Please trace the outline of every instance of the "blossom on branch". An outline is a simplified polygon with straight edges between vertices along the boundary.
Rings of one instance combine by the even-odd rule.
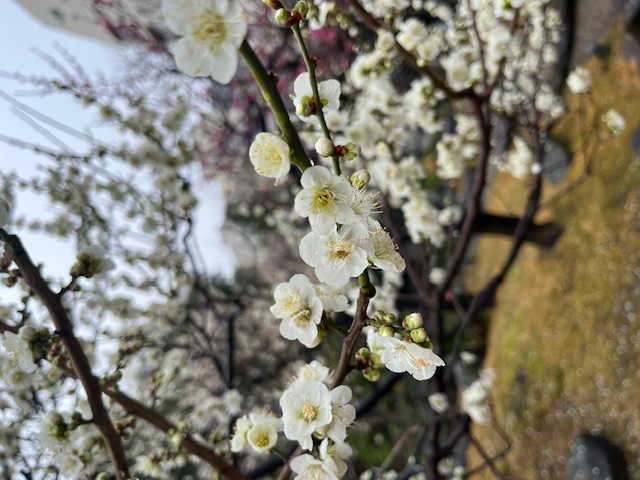
[[[244,11],[236,0],[163,0],[163,13],[171,30],[182,37],[173,45],[172,49],[178,69],[190,76],[210,76],[214,80],[222,84],[228,84],[236,73],[238,60],[237,52],[246,35],[247,27]]]
[[[312,229],[320,234],[326,235],[334,228],[336,223],[345,225],[353,223],[356,216],[353,209],[348,202],[353,193],[353,188],[347,179],[333,174],[324,166],[313,166],[304,171],[300,181],[303,189],[295,198],[294,205],[295,211],[301,216],[309,219]]]
[[[276,302],[271,308],[271,312],[277,317],[282,319],[280,326],[280,332],[283,337],[292,340],[298,340],[306,346],[310,347],[314,346],[315,341],[318,336],[318,330],[317,326],[322,321],[323,305],[317,295],[314,287],[306,276],[302,274],[293,275],[289,282],[279,284],[274,291],[274,295]]]
[[[408,372],[417,380],[425,380],[431,378],[435,373],[437,367],[445,365],[444,361],[429,348],[422,347],[414,343],[410,343],[398,338],[391,336],[382,336],[378,334],[376,330],[372,329],[368,332],[367,339],[367,343],[371,351],[379,356],[380,360],[385,366],[389,370],[396,373]]]
[[[306,123],[314,123],[319,121],[316,115],[317,107],[315,103],[313,92],[310,81],[310,76],[308,71],[299,75],[294,83],[294,93],[293,102],[296,109],[296,113],[301,120]],[[340,83],[336,80],[332,79],[318,83],[318,90],[322,106],[322,110],[324,114],[338,110],[340,106],[340,100],[341,88]]]
[[[294,382],[283,394],[280,400],[285,435],[288,439],[298,441],[304,449],[311,450],[313,446],[311,435],[319,428],[329,425],[332,420],[332,412],[331,397],[328,387],[318,380],[308,379]]]
[[[281,138],[273,134],[264,132],[256,135],[255,139],[250,146],[249,153],[250,160],[258,174],[266,177],[273,178],[277,180],[285,176],[289,173],[291,165],[291,149],[287,143]]]
[[[362,224],[355,223],[341,226],[339,230],[335,226],[333,231],[327,235],[322,235],[313,231],[306,235],[302,240],[300,246],[300,255],[304,262],[315,268],[316,275],[320,281],[332,286],[344,286],[350,278],[359,276],[368,266],[367,252],[372,250],[372,241],[366,229]]]

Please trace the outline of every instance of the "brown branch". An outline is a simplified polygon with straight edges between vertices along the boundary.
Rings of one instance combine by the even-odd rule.
[[[102,391],[113,400],[123,407],[126,411],[133,415],[146,421],[159,430],[168,434],[171,430],[175,431],[179,428],[155,410],[120,392],[115,391],[103,386]],[[197,440],[189,434],[185,434],[181,441],[180,446],[192,454],[204,461],[215,469],[223,476],[232,480],[247,480],[247,477],[239,470],[217,454],[211,448]]]
[[[483,459],[485,463],[480,467],[478,469],[474,469],[474,473],[479,471],[486,466],[488,466],[492,472],[498,479],[503,480],[518,480],[517,477],[509,476],[500,472],[495,464],[495,460],[496,460],[505,455],[508,451],[508,449],[504,450],[494,457],[490,457],[488,453],[484,449],[478,440],[476,439],[469,433],[469,437],[470,441],[474,446]]]
[[[359,335],[366,324],[367,315],[366,312],[370,299],[375,295],[375,288],[372,292],[361,289],[357,302],[356,313],[351,326],[344,339],[341,352],[336,370],[332,381],[330,387],[332,389],[341,384],[350,370],[350,365],[351,359],[356,342]]]
[[[86,393],[88,402],[93,416],[93,422],[101,433],[107,447],[114,468],[117,479],[124,479],[129,477],[129,470],[121,437],[113,425],[102,399],[100,383],[97,377],[93,375],[89,361],[80,342],[74,333],[72,322],[61,301],[61,297],[51,290],[38,269],[33,263],[18,237],[14,235],[8,235],[2,230],[2,238],[5,242],[4,248],[6,257],[17,265],[23,279],[47,309],[63,342],[69,356],[74,373],[80,381]]]
[[[19,330],[19,327],[17,326],[7,324],[4,320],[0,320],[0,334],[4,334],[7,330],[8,331],[12,333],[17,334]]]
[[[430,305],[434,311],[439,311],[442,297],[444,293],[450,286],[460,267],[467,252],[476,223],[481,210],[481,201],[486,182],[486,175],[490,150],[490,128],[489,115],[486,111],[486,104],[477,98],[474,104],[482,138],[479,156],[475,169],[471,193],[461,229],[460,238],[447,264],[446,275],[445,279],[432,294]]]
[[[451,361],[455,361],[461,346],[462,333],[466,328],[475,314],[487,301],[492,296],[499,285],[501,284],[513,263],[526,237],[528,229],[538,209],[538,204],[541,193],[542,183],[541,175],[536,175],[530,192],[525,210],[515,231],[514,240],[507,258],[503,264],[499,272],[486,284],[484,288],[474,295],[465,315],[461,320],[457,328],[454,344],[450,353]],[[452,375],[452,368],[447,373],[447,379]]]

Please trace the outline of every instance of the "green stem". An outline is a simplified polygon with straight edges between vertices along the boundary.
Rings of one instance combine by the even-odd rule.
[[[359,281],[360,291],[364,294],[371,298],[375,295],[376,291],[375,288],[371,282],[369,276],[368,267],[358,278]]]
[[[267,71],[247,40],[244,40],[240,47],[239,52],[254,78],[260,87],[263,97],[268,103],[283,134],[284,139],[292,149],[293,155],[293,161],[300,169],[303,172],[312,165],[297,132],[290,121],[289,115],[284,104],[277,87],[276,77]]]
[[[300,28],[299,23],[294,23],[291,28],[296,38],[306,66],[309,73],[309,77],[312,90],[314,97],[314,103],[316,107],[316,116],[318,117],[323,134],[327,139],[332,140],[330,131],[326,123],[322,109],[322,105],[321,98],[319,93],[317,80],[315,74],[316,63],[311,58],[304,42]],[[341,171],[337,155],[332,155],[334,174],[340,175]]]

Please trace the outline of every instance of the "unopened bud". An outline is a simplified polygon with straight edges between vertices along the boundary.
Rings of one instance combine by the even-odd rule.
[[[296,113],[303,117],[311,116],[314,112],[311,101],[311,97],[307,96],[303,96],[300,102],[296,108]]]
[[[419,328],[423,326],[424,322],[423,318],[421,314],[416,312],[417,313],[412,313],[408,315],[404,318],[403,325],[407,329],[411,330]]]
[[[290,20],[291,16],[289,12],[284,8],[280,8],[276,11],[275,18],[276,23],[282,26],[286,26]]]
[[[356,189],[361,190],[370,182],[371,178],[370,173],[366,170],[360,170],[352,175],[350,178],[352,184]]]
[[[379,328],[378,332],[380,336],[386,336],[393,337],[395,333],[395,332],[394,328],[388,325],[384,325]]]
[[[364,377],[364,378],[371,382],[375,382],[379,380],[380,376],[380,371],[376,368],[368,368],[363,370],[362,369],[362,373]]]
[[[335,148],[333,142],[329,139],[323,137],[318,140],[315,145],[316,152],[323,157],[328,157],[334,155],[334,150]]]
[[[410,331],[411,339],[416,343],[420,344],[424,342],[429,340],[429,338],[424,328],[418,328]]]
[[[355,354],[356,361],[360,364],[367,364],[370,357],[370,350],[366,347],[361,347]]]
[[[309,6],[306,2],[301,0],[296,3],[294,7],[294,11],[298,12],[298,13],[302,19],[306,18],[309,11]]]
[[[347,149],[347,154],[345,155],[347,159],[351,160],[355,158],[360,155],[361,151],[361,150],[360,146],[352,142],[350,142],[346,145]]]
[[[38,331],[34,326],[30,325],[26,325],[22,327],[21,327],[19,331],[19,336],[24,340],[28,342],[34,341],[37,337],[38,335]]]

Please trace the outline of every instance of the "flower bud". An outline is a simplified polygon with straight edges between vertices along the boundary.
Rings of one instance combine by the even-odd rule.
[[[347,147],[347,151],[346,158],[350,160],[354,159],[355,158],[360,155],[361,151],[361,150],[360,146],[352,142],[350,142],[345,146]]]
[[[422,327],[424,323],[423,316],[419,313],[415,312],[408,315],[404,318],[403,325],[406,329],[413,330]]]
[[[355,354],[356,361],[360,364],[367,364],[370,356],[370,350],[366,347],[361,347]]]
[[[429,340],[429,338],[424,328],[417,328],[410,331],[411,338],[414,342],[419,344]]]
[[[296,3],[294,7],[294,11],[298,12],[298,13],[302,19],[306,18],[309,11],[309,6],[306,2],[301,0]]]
[[[380,376],[380,372],[379,369],[371,367],[366,369],[362,370],[362,375],[363,373],[364,378],[371,382],[375,382],[379,380]]]
[[[19,331],[19,336],[24,340],[28,342],[34,341],[37,337],[38,335],[38,331],[34,326],[30,325],[26,325],[22,327],[21,327]]]
[[[351,183],[356,189],[361,190],[370,182],[371,178],[370,173],[366,170],[360,170],[352,175],[350,178]]]
[[[334,155],[334,150],[335,148],[333,142],[329,139],[323,137],[318,140],[315,145],[315,149],[318,154],[323,157],[328,157]]]
[[[275,20],[278,25],[285,26],[287,25],[291,18],[291,16],[289,12],[284,8],[279,8],[276,12],[275,16]]]
[[[376,47],[378,50],[385,51],[391,50],[396,44],[395,40],[395,36],[391,32],[385,31],[381,31],[378,35],[376,42]]]
[[[296,113],[302,117],[306,117],[311,115],[315,112],[310,102],[311,98],[308,96],[303,96],[300,102],[296,108]]]
[[[395,332],[394,328],[388,325],[384,325],[379,328],[378,332],[380,336],[386,336],[393,337],[395,333]]]

